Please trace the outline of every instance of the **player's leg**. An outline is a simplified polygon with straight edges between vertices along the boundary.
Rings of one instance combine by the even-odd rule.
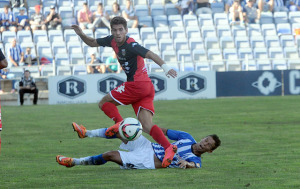
[[[99,103],[99,108],[110,118],[117,123],[123,120],[123,119],[118,110],[117,107],[117,106],[121,104],[117,102],[109,95],[111,94],[108,94],[104,96]]]
[[[165,167],[169,166],[172,161],[174,156],[177,151],[177,146],[175,145],[171,145],[171,144],[166,137],[162,131],[158,126],[153,124],[152,120],[153,114],[148,110],[141,108],[140,109],[138,116],[139,121],[142,123],[144,131],[152,136],[152,138],[162,146],[163,146],[165,150],[165,155],[162,164],[163,167]]]
[[[88,137],[92,138],[93,137],[97,137],[109,139],[119,138],[122,142],[127,143],[127,141],[123,140],[118,132],[113,133],[115,134],[110,133],[113,131],[107,132],[108,128],[103,128],[92,130],[88,130],[82,125],[78,125],[77,123],[73,122],[72,124],[73,130],[77,132],[79,138],[83,138]],[[116,124],[110,127],[119,127],[119,123]]]
[[[60,155],[56,156],[56,161],[61,165],[68,167],[72,167],[76,165],[102,165],[108,162],[109,161],[116,163],[120,165],[123,165],[122,160],[118,151],[111,151],[99,155],[93,156],[84,157],[80,158],[73,158],[67,157]]]

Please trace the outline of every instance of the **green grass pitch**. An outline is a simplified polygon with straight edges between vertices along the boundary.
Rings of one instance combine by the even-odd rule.
[[[218,134],[222,142],[221,147],[211,154],[204,154],[202,158],[202,169],[194,169],[120,170],[118,164],[108,163],[102,166],[79,166],[71,168],[60,167],[55,161],[55,156],[59,154],[74,157],[81,157],[99,154],[111,150],[117,150],[120,143],[120,140],[108,140],[97,138],[79,139],[70,124],[74,121],[84,125],[89,129],[93,129],[110,126],[114,123],[99,110],[97,104],[65,105],[46,105],[15,107],[2,106],[2,118],[3,122],[2,141],[0,160],[0,188],[139,188],[258,188],[300,188],[300,96],[291,96],[287,97],[259,97],[225,98],[198,100],[155,101],[156,114],[153,121],[161,127],[186,131],[192,134],[197,141],[209,134]],[[119,107],[122,117],[134,117],[134,112],[130,106]]]

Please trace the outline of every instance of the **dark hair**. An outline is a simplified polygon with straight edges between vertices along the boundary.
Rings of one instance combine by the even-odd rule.
[[[98,6],[102,6],[103,8],[103,4],[102,3],[98,3]]]
[[[85,1],[83,4],[84,5],[88,5]]]
[[[25,70],[24,73],[26,72],[30,73],[30,71],[29,70]]]
[[[110,23],[111,28],[115,25],[117,25],[122,24],[126,30],[127,28],[127,22],[124,18],[120,16],[117,16],[113,18]]]
[[[113,5],[116,4],[118,8],[118,11],[120,11],[120,5],[116,2],[114,2]]]
[[[213,135],[207,135],[211,137],[212,137],[215,142],[215,146],[212,148],[212,152],[214,150],[221,145],[221,141],[217,135],[215,134],[211,134]]]

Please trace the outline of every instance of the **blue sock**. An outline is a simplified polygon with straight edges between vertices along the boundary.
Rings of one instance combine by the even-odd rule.
[[[93,165],[101,165],[106,163],[107,161],[103,159],[102,155],[103,156],[101,153],[100,155],[92,156],[91,155],[91,160]]]

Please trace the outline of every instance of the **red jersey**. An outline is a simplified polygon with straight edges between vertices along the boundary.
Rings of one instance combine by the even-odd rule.
[[[145,67],[144,59],[146,54],[149,50],[143,47],[136,42],[133,38],[126,36],[126,40],[123,45],[122,45],[118,47],[112,35],[109,35],[109,36],[102,38],[95,39],[100,46],[105,46],[112,47],[116,54],[117,54],[117,58],[124,71],[127,76],[127,81],[151,81],[151,80],[148,75],[146,65]]]

